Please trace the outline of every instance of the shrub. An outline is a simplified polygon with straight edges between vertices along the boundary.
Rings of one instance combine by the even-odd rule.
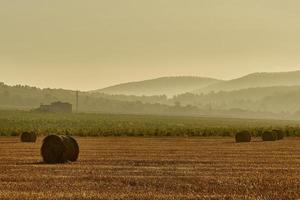
[[[238,132],[235,136],[235,139],[237,143],[244,142],[250,142],[251,140],[251,135],[249,131],[242,131]]]

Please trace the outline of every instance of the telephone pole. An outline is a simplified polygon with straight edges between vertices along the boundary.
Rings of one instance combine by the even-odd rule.
[[[77,89],[76,94],[76,113],[78,113],[79,99],[79,92]]]

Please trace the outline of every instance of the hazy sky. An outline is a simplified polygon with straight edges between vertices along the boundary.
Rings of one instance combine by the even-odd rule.
[[[26,84],[43,87],[67,88],[84,90],[95,89],[118,83],[170,75],[184,75],[207,76],[228,79],[256,71],[284,71],[300,69],[300,0],[294,0],[0,0],[0,81],[10,84]]]

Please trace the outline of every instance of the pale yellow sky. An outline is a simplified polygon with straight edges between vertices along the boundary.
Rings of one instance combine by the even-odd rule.
[[[165,76],[184,75],[208,76],[225,79],[233,78],[253,72],[260,71],[287,71],[300,69],[300,1],[296,0],[165,0],[25,0],[0,0],[0,80],[9,84],[27,84],[36,86],[87,90],[100,88],[118,83]]]

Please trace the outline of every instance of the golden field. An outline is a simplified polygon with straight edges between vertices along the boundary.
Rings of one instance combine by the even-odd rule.
[[[81,150],[79,160],[73,163],[50,165],[41,163],[40,150],[42,139],[41,136],[36,144],[20,143],[18,137],[0,137],[0,199],[101,199],[234,199],[281,199],[300,199],[300,138],[288,138],[282,141],[268,142],[261,142],[259,138],[250,143],[235,143],[232,138],[169,138],[117,137],[99,137],[95,138],[89,137],[77,138]]]

